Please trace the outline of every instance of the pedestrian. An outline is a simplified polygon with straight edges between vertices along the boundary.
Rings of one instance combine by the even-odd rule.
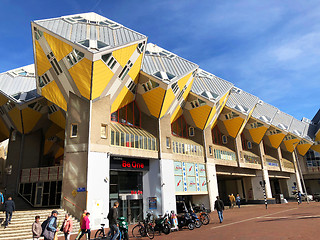
[[[223,220],[223,216],[224,204],[222,200],[221,200],[219,196],[215,197],[217,198],[214,205],[214,209],[217,210],[218,215],[220,222],[221,224]]]
[[[5,227],[5,228],[11,223],[12,215],[15,210],[15,204],[13,200],[12,201],[12,197],[9,197],[7,201],[4,204],[4,210],[6,214]]]
[[[91,213],[87,212],[85,217],[83,219],[81,229],[81,234],[79,238],[77,239],[81,239],[83,235],[85,235],[87,232],[88,238],[90,240],[91,231],[90,228],[90,222],[89,218],[90,214]]]
[[[109,221],[109,225],[110,231],[108,232],[111,232],[111,236],[113,236],[111,240],[116,240],[119,234],[119,230],[117,222],[118,216],[118,212],[117,208],[119,207],[119,202],[115,202],[113,207],[111,208],[107,217]]]
[[[236,199],[236,203],[238,206],[239,209],[240,207],[240,203],[241,199],[239,194],[237,194]]]
[[[68,213],[66,215],[65,213],[65,218],[61,228],[62,232],[63,231],[65,238],[65,240],[69,240],[70,239],[70,235],[72,231],[73,223],[72,219],[71,218]]]
[[[42,229],[40,221],[40,216],[36,216],[35,218],[35,222],[32,225],[33,240],[39,240],[40,236],[41,238]]]
[[[231,210],[234,206],[236,201],[234,196],[232,192],[230,196],[229,194],[230,206]]]
[[[302,203],[302,195],[300,191],[298,191],[297,195],[298,205]]]
[[[76,236],[75,240],[78,240],[82,232],[81,231],[82,224],[83,222],[83,218],[86,216],[87,210],[83,210],[83,213],[80,218],[80,227],[77,237]]]
[[[44,236],[44,240],[53,240],[55,237],[56,232],[60,230],[57,227],[57,220],[58,212],[55,210],[53,210],[50,217],[44,222],[45,224],[45,226],[42,226],[42,231],[43,229],[42,235]]]
[[[1,203],[0,210],[1,208],[4,203],[4,196],[2,192],[0,190],[0,205]]]

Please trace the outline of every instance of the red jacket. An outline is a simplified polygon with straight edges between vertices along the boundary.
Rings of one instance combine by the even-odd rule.
[[[68,233],[72,232],[73,222],[70,217],[67,219],[65,219],[62,226],[63,226],[63,231],[64,233]]]
[[[81,229],[86,230],[86,229],[90,229],[90,221],[88,217],[89,216],[85,216],[83,219]]]

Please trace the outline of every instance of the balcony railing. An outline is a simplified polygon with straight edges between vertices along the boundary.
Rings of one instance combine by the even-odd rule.
[[[234,152],[223,150],[218,149],[214,149],[214,158],[217,159],[222,160],[235,161],[237,160],[236,155]]]
[[[244,152],[242,152],[242,156],[245,163],[257,164],[261,164],[261,160],[260,157],[257,156],[252,153]]]
[[[268,166],[275,167],[279,167],[279,161],[275,159],[270,158],[266,158],[266,163]]]
[[[294,169],[294,165],[293,162],[290,161],[286,159],[282,159],[282,165],[284,168],[293,169]]]
[[[54,166],[54,167],[34,168],[26,169],[22,169],[21,172],[20,179],[20,183],[28,183],[46,181],[57,181],[62,180],[63,174],[63,167],[61,166]]]
[[[172,137],[172,152],[177,154],[181,154],[195,156],[203,156],[203,147],[195,142],[189,139],[181,138],[173,136]]]

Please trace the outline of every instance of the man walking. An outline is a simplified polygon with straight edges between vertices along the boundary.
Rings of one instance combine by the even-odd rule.
[[[15,210],[15,204],[11,197],[9,197],[7,201],[4,204],[4,210],[6,214],[5,227],[5,228],[7,227],[9,223],[11,223],[12,214]]]
[[[218,199],[216,200],[214,205],[214,209],[217,210],[218,216],[221,224],[223,220],[223,216],[224,204],[222,200],[220,200],[219,196],[215,197]]]
[[[44,225],[43,232],[44,240],[53,240],[57,231],[58,231],[57,224],[57,218],[58,212],[55,210],[53,210],[50,217],[47,219],[47,223],[45,227]]]
[[[117,202],[115,202],[113,207],[111,208],[107,217],[109,221],[109,225],[111,234],[113,234],[110,236],[113,236],[111,240],[116,240],[119,234],[119,230],[117,222],[118,215],[118,211],[117,209],[119,205],[119,203]]]
[[[231,209],[234,207],[236,199],[235,201],[235,198],[233,194],[231,194],[230,196],[229,194],[230,206]]]

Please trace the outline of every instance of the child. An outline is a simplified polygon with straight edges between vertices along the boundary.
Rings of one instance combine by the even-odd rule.
[[[41,236],[42,230],[40,220],[40,216],[36,216],[35,218],[35,222],[32,225],[33,240],[39,240],[40,236]]]

